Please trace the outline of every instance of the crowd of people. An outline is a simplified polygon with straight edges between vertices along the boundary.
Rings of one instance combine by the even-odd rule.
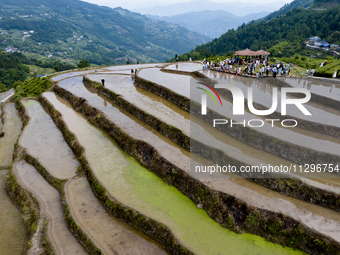
[[[292,69],[291,69],[291,63],[285,64],[281,62],[273,64],[269,64],[269,57],[267,56],[258,57],[250,58],[251,57],[241,58],[236,56],[220,61],[218,58],[216,62],[210,62],[204,59],[203,64],[203,69],[214,69],[218,71],[223,72],[232,73],[238,75],[245,75],[253,77],[272,76],[275,78],[277,76],[291,76]],[[304,73],[304,77],[313,76],[315,72],[314,68],[310,69],[307,69],[305,73],[300,72],[300,78]]]

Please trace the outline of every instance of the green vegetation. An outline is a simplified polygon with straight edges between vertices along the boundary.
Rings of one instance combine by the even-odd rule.
[[[112,8],[100,6],[77,0],[62,0],[58,1],[32,0],[29,4],[24,0],[3,0],[1,3],[2,7],[0,13],[0,30],[4,31],[4,35],[0,33],[0,48],[11,46],[41,57],[49,56],[51,60],[58,60],[71,61],[75,64],[85,58],[93,64],[100,65],[125,64],[128,59],[135,64],[137,59],[141,62],[149,62],[164,61],[177,52],[181,54],[202,43],[208,42],[209,38],[176,25],[150,19],[145,16],[120,8]],[[33,31],[30,36],[23,39],[23,32]],[[28,17],[21,17],[25,15],[33,15]]]
[[[314,5],[311,7],[327,7],[331,6],[338,5],[340,4],[340,1],[338,0],[314,0]]]
[[[236,30],[230,30],[219,38],[215,39],[211,42],[197,47],[193,50],[181,56],[180,60],[186,60],[183,58],[201,59],[216,55],[221,55],[248,48],[252,50],[257,50],[261,49],[268,50],[272,56],[283,57],[288,57],[293,56],[297,53],[307,55],[316,54],[316,52],[305,48],[305,39],[314,36],[318,36],[334,44],[340,44],[340,34],[339,30],[340,16],[340,6],[335,6],[323,10],[307,9],[294,9],[281,16],[270,20],[254,21],[248,24],[244,24]]]
[[[316,69],[315,74],[316,75],[318,76],[331,77],[333,76],[335,70],[337,70],[338,75],[340,72],[340,60],[330,60],[327,65],[320,68],[320,67]]]
[[[0,82],[0,93],[6,91],[6,85],[5,84],[1,84]]]
[[[82,60],[78,63],[78,67],[81,68],[90,67],[90,62],[87,60]]]
[[[289,11],[293,10],[295,8],[307,8],[313,5],[314,0],[295,0],[289,4],[286,4],[277,11],[274,11],[262,19],[267,20],[271,20],[272,18],[276,18],[282,15],[284,15]]]
[[[16,53],[10,54],[2,52],[0,52],[0,92],[5,90],[11,88],[14,82],[19,80],[24,81],[29,74],[29,68],[22,63],[25,57],[21,54]],[[4,87],[3,85],[5,85],[5,89]]]
[[[38,59],[29,58],[24,55],[20,53],[6,53],[0,51],[0,92],[4,91],[16,86],[15,83],[25,81],[29,76],[34,77],[37,75],[52,73],[54,67],[54,70],[62,71],[77,68],[73,65],[69,64],[58,61],[54,61],[49,59],[43,61]]]
[[[52,84],[48,77],[40,78],[39,76],[38,78],[34,78],[26,80],[23,84],[23,82],[17,82],[15,85],[15,96],[16,100],[26,97],[36,97],[45,91],[52,86]]]

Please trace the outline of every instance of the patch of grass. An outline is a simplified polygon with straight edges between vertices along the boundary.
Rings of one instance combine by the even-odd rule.
[[[52,86],[52,82],[50,81],[48,77],[40,78],[39,76],[38,78],[34,78],[26,80],[24,83],[20,84],[17,85],[15,89],[15,99],[18,100],[21,98],[30,97],[36,97],[40,95],[40,94],[44,92]]]

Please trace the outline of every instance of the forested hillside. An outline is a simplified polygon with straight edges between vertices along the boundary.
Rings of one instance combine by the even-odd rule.
[[[67,60],[71,60],[75,63],[82,59],[86,59],[95,64],[121,64],[127,61],[134,62],[138,60],[141,62],[160,61],[164,60],[176,53],[181,54],[193,48],[197,45],[208,42],[209,38],[176,25],[150,19],[142,15],[119,8],[114,9],[87,3],[77,0],[30,0],[29,4],[24,0],[2,0],[0,14],[0,47],[4,49],[9,46],[17,48],[26,53]]]
[[[42,68],[48,68],[52,69],[55,67],[57,67],[59,71],[62,71],[76,68],[77,67],[63,62],[50,60],[42,62],[42,61],[36,59],[28,58],[24,55],[20,53],[8,53],[0,51],[0,91],[11,88],[14,82],[20,81],[24,81],[27,77],[32,76],[34,77],[34,72],[30,72],[29,66],[34,66]]]
[[[305,8],[305,9],[313,5],[314,0],[295,0],[290,3],[291,4],[286,4],[277,11],[275,11],[264,17],[264,20],[269,20],[273,18],[276,18],[282,15],[284,15],[289,11],[293,10],[295,8]]]
[[[23,63],[26,59],[26,57],[21,54],[17,54],[17,53],[10,54],[2,52],[0,52],[0,92],[11,87],[14,82],[20,80],[22,81],[26,79],[29,74],[29,68],[25,65]]]
[[[318,36],[334,44],[340,44],[340,34],[339,30],[340,24],[340,7],[336,6],[324,10],[304,9],[294,9],[286,14],[272,19],[268,21],[263,20],[240,26],[237,30],[231,30],[209,43],[197,47],[185,55],[185,57],[190,57],[194,59],[202,58],[208,55],[222,55],[239,50],[248,48],[252,50],[257,50],[261,49],[268,50],[273,54],[277,56],[291,56],[304,50],[305,46],[304,42],[306,38],[313,36]]]

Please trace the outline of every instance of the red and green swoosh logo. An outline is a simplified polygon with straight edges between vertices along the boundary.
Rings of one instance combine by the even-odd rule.
[[[207,84],[201,82],[197,82],[197,83],[207,87],[208,88],[216,95],[219,100],[219,101],[222,107],[222,102],[220,97],[216,90],[211,86]],[[197,87],[197,88],[206,92],[213,100],[215,104],[216,105],[217,105],[216,101],[213,95],[209,90],[199,87]]]

